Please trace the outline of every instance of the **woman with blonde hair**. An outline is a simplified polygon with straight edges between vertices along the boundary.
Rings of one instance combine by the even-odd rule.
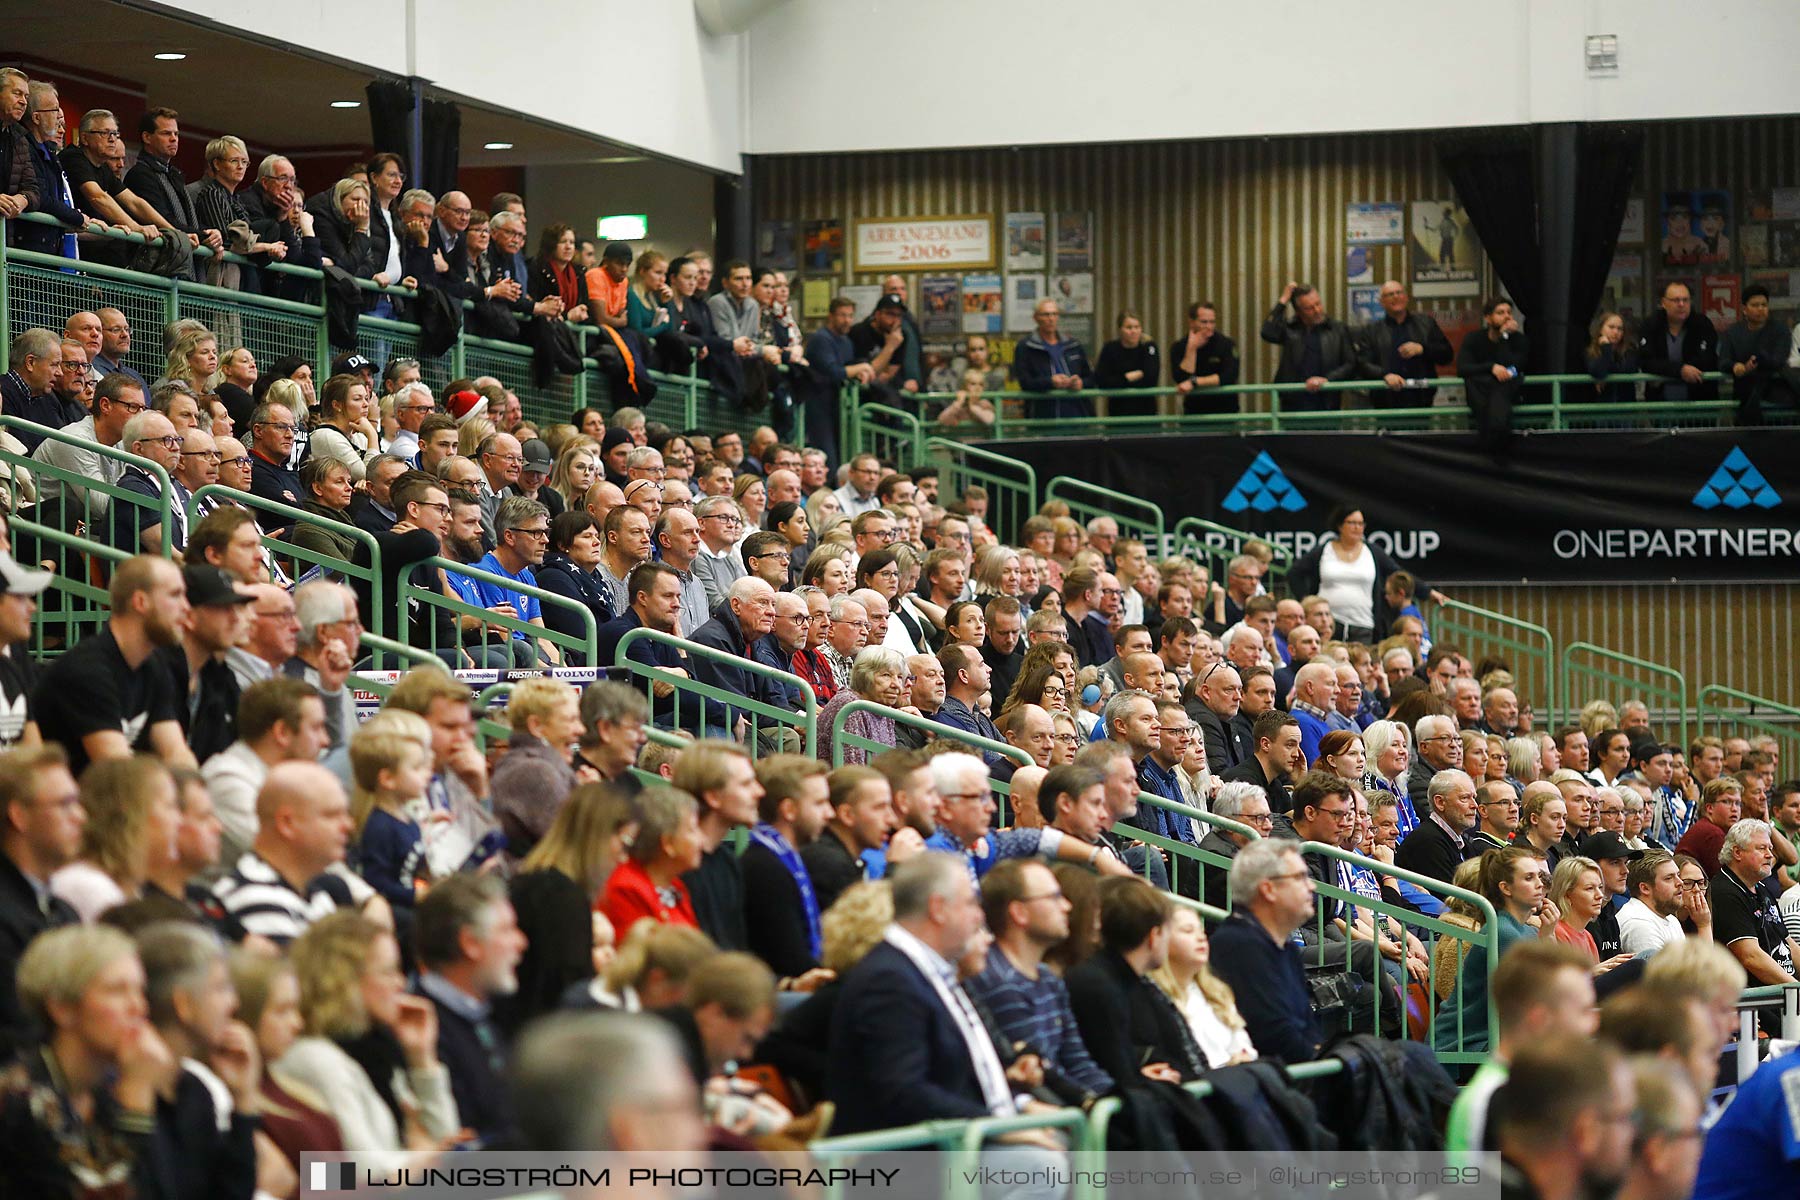
[[[493,421],[486,417],[472,417],[462,423],[458,430],[458,455],[478,461],[478,451],[481,444],[497,430]]]
[[[1085,536],[1081,525],[1067,514],[1053,517],[1053,541],[1050,559],[1059,571],[1067,572],[1073,565],[1073,559],[1085,543]]]
[[[586,783],[572,789],[546,830],[520,864],[509,888],[513,907],[528,944],[517,970],[518,990],[495,1005],[495,1018],[509,1033],[558,1006],[567,991],[593,978],[596,922],[608,920],[593,910],[612,872],[637,834],[638,824],[629,792],[610,783]],[[617,936],[608,921],[602,932],[610,939]]]
[[[743,514],[744,537],[761,529],[767,506],[766,500],[767,492],[764,480],[758,474],[739,474],[734,481],[732,495]]]
[[[140,898],[151,874],[176,860],[176,840],[181,822],[173,776],[160,760],[147,754],[93,762],[82,774],[80,784],[81,805],[87,816],[81,830],[81,850],[76,860],[50,875],[49,892],[70,905],[86,924],[94,924],[107,909]]]
[[[258,1137],[266,1137],[297,1172],[300,1168],[300,1154],[341,1152],[345,1148],[338,1125],[327,1109],[327,1100],[304,1085],[286,1076],[277,1065],[300,1035],[304,1025],[298,981],[292,964],[286,959],[241,949],[230,957],[230,974],[238,999],[237,1018],[252,1031],[262,1061],[260,1126]]]
[[[850,565],[851,551],[846,547],[835,544],[822,544],[808,556],[802,571],[802,586],[819,586],[828,599],[852,590],[853,577]]]
[[[626,295],[626,318],[628,326],[652,342],[668,332],[672,323],[668,306],[673,297],[673,290],[667,280],[667,258],[655,250],[647,249],[639,252],[632,268],[632,280]]]
[[[1489,757],[1488,736],[1482,732],[1474,729],[1459,730],[1459,738],[1463,751],[1463,761],[1462,768],[1478,785],[1485,781]]]
[[[1508,756],[1506,739],[1494,734],[1487,734],[1485,738],[1487,746],[1486,771],[1485,781],[1503,780],[1507,778]],[[1478,784],[1483,781],[1477,780]]]
[[[833,528],[846,520],[840,500],[832,490],[820,487],[807,498],[805,503],[809,524],[817,536],[821,537]]]
[[[858,652],[852,665],[848,687],[834,695],[818,713],[817,756],[827,763],[833,762],[834,726],[838,712],[856,700],[865,700],[896,709],[908,708],[905,658],[900,652],[885,646],[869,646]],[[867,711],[857,711],[845,719],[843,730],[845,734],[889,748],[896,746],[896,723],[893,718]],[[874,752],[859,742],[846,741],[842,747],[842,764],[866,764]]]
[[[576,986],[564,995],[563,1007],[582,1009],[601,1008],[632,1012],[676,1007],[683,1002],[688,980],[695,968],[719,954],[719,949],[706,934],[694,927],[643,921],[638,922],[628,933],[610,962],[586,984]]]
[[[1432,953],[1432,984],[1434,992],[1440,1002],[1449,1000],[1456,985],[1462,959],[1466,957],[1469,943],[1450,936],[1440,936],[1436,940]],[[1441,918],[1445,923],[1474,932],[1483,928],[1485,921],[1481,910],[1472,903],[1453,896],[1445,902],[1445,910]],[[1460,863],[1453,875],[1452,883],[1456,887],[1472,893],[1480,892],[1481,859],[1477,857]]]
[[[507,837],[509,853],[515,857],[525,856],[547,830],[578,780],[570,761],[582,732],[577,691],[567,681],[547,674],[524,679],[512,687],[504,714],[511,731],[507,751],[491,774],[490,791],[491,806]]]
[[[187,383],[195,393],[210,392],[218,372],[219,358],[217,337],[208,329],[201,325],[182,330],[168,351],[163,379]]]
[[[392,934],[355,911],[340,911],[318,920],[292,945],[289,955],[300,985],[304,1032],[275,1066],[280,1072],[321,1096],[338,1121],[345,1149],[360,1153],[442,1149],[459,1132],[460,1124],[447,1070],[437,1058],[437,1017],[431,1001],[408,994],[397,944]]]
[[[1233,989],[1210,970],[1210,942],[1197,913],[1185,907],[1176,907],[1167,927],[1167,954],[1164,964],[1151,972],[1149,977],[1172,1001],[1185,1018],[1197,1044],[1211,1069],[1254,1060],[1259,1056],[1247,1033],[1247,1026],[1236,1005]]]
[[[63,927],[42,932],[28,942],[17,962],[16,984],[19,1015],[44,1035],[25,1046],[20,1060],[0,1076],[0,1128],[6,1131],[5,1191],[11,1197],[88,1197],[151,1194],[134,1186],[172,1176],[177,1166],[172,1139],[152,1136],[159,1124],[159,1095],[174,1088],[181,1066],[147,1019],[144,969],[131,937],[111,927]]]
[[[1505,776],[1518,781],[1522,785],[1536,782],[1540,777],[1542,750],[1536,739],[1531,737],[1516,737],[1504,740],[1505,754]]]
[[[991,543],[976,552],[972,576],[974,591],[977,598],[984,600],[1001,595],[1018,598],[1020,585],[1020,562],[1018,552],[1013,548]]]
[[[601,476],[601,466],[598,444],[582,435],[576,435],[564,441],[547,484],[564,499],[566,510],[579,507],[581,499]]]
[[[1614,705],[1603,699],[1595,699],[1588,702],[1581,708],[1578,723],[1591,742],[1603,731],[1621,728],[1618,712]]]
[[[1628,954],[1618,954],[1604,961],[1600,961],[1598,945],[1588,927],[1604,910],[1610,899],[1601,868],[1593,859],[1579,855],[1567,855],[1556,865],[1551,877],[1548,899],[1560,915],[1552,932],[1555,939],[1580,949],[1595,966],[1595,975],[1605,974],[1634,957]]]
[[[295,379],[283,377],[272,381],[264,392],[261,403],[281,405],[289,409],[294,425],[294,445],[286,465],[297,472],[299,466],[308,456],[310,440],[310,406],[305,388]]]

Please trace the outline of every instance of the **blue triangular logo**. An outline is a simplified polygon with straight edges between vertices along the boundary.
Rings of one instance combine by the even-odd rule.
[[[1305,508],[1308,502],[1286,477],[1271,456],[1261,451],[1232,487],[1221,505],[1225,510],[1236,513],[1247,509],[1267,513],[1277,508],[1294,513]]]
[[[1694,506],[1709,510],[1721,506],[1733,509],[1742,509],[1753,505],[1765,509],[1776,507],[1782,502],[1781,496],[1774,490],[1740,447],[1734,447],[1693,497]]]

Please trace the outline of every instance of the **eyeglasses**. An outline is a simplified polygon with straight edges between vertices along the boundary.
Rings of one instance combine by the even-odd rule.
[[[1244,823],[1255,825],[1273,825],[1273,815],[1270,811],[1265,813],[1248,814],[1240,813],[1238,819]]]
[[[734,514],[714,513],[701,519],[710,520],[717,520],[727,526],[742,526],[743,522],[742,518]]]
[[[959,793],[939,793],[942,800],[969,800],[973,799],[986,800],[992,797],[992,789],[983,789],[977,792]]]
[[[210,461],[217,462],[221,462],[221,455],[215,450],[213,451],[182,451],[182,457],[200,457]]]
[[[159,443],[168,449],[179,450],[183,443],[179,436],[170,435],[156,438],[141,438],[134,441],[133,445],[141,445],[147,442]]]
[[[522,465],[525,461],[522,455],[503,455],[497,452],[491,452],[486,456],[499,459],[502,463]]]
[[[1160,733],[1176,737],[1185,738],[1192,736],[1193,730],[1193,726],[1179,726],[1175,727],[1159,726]]]
[[[291,423],[261,422],[263,423],[256,423],[255,427],[271,429],[281,433],[292,433],[296,431],[298,425]]]
[[[832,619],[832,623],[837,624],[845,624],[864,631],[869,631],[872,627],[871,622],[867,620],[857,620],[853,621],[845,619]]]
[[[1310,872],[1303,870],[1296,872],[1281,873],[1270,877],[1273,880],[1281,881],[1302,880],[1311,878]]]
[[[143,403],[128,403],[115,398],[106,400],[105,402],[121,409],[129,414],[134,415],[145,411],[147,405]]]
[[[537,539],[547,539],[549,535],[549,528],[531,528],[509,527],[509,531]]]
[[[1072,745],[1080,745],[1082,740],[1078,734],[1068,733],[1055,734],[1055,740],[1060,743]]]
[[[222,458],[219,464],[221,467],[226,466],[235,466],[248,463],[249,459],[247,455],[240,455],[229,458]]]
[[[437,511],[447,518],[451,515],[452,510],[450,505],[446,503],[415,501],[413,502],[418,508]]]
[[[254,615],[260,618],[264,618],[287,621],[298,623],[296,609],[292,608],[269,610],[256,609]]]

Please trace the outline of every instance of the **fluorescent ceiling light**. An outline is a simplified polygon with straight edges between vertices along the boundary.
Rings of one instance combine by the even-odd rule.
[[[330,107],[337,109],[353,109],[361,107],[361,102],[353,100],[338,100],[330,102]]]
[[[509,150],[513,148],[513,143],[504,141],[494,141],[485,143],[484,148],[488,150]]]
[[[172,52],[161,52],[154,55],[155,60],[172,62],[185,60],[187,56],[185,52]]]

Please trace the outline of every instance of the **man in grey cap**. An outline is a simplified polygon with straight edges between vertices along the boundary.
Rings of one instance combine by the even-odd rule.
[[[527,438],[521,444],[521,452],[524,460],[517,481],[503,491],[505,496],[523,496],[545,505],[552,520],[566,509],[564,498],[546,484],[554,468],[554,459],[547,444],[539,438]]]
[[[35,664],[27,649],[39,596],[55,580],[54,572],[29,568],[17,563],[9,553],[0,552],[0,752],[21,745],[41,744],[30,697],[37,683]]]

